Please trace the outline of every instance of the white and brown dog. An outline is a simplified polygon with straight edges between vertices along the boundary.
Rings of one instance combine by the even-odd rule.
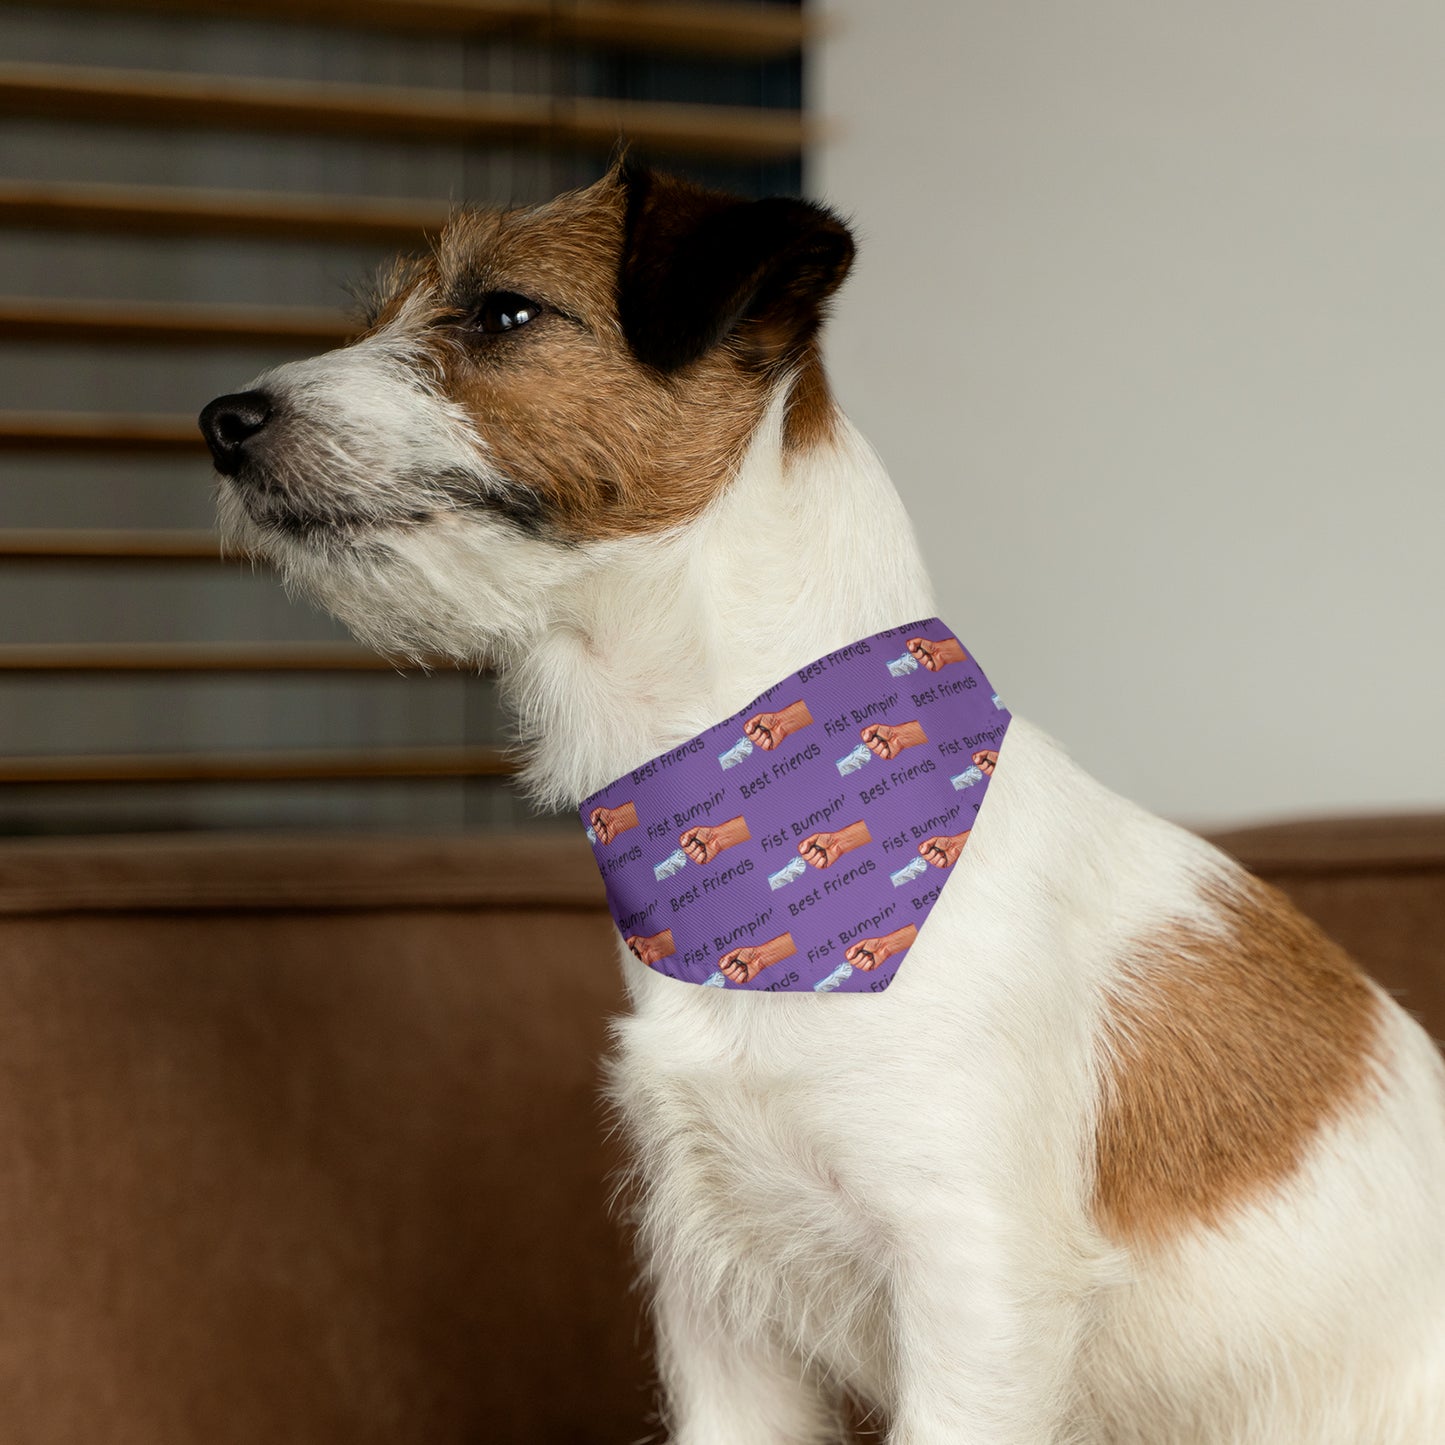
[[[1445,1068],[1425,1033],[1290,906],[1199,839],[1109,794],[1034,728],[1015,720],[973,837],[894,988],[867,1001],[736,994],[664,979],[622,952],[634,1012],[619,1024],[614,1090],[635,1146],[669,1424],[678,1445],[798,1445],[835,1439],[845,1392],[876,1406],[895,1445],[1429,1445],[1445,1441]],[[569,804],[728,715],[804,662],[935,608],[910,525],[880,461],[832,403],[815,345],[823,310],[853,258],[848,230],[827,210],[793,200],[740,201],[624,164],[592,187],[530,210],[458,214],[430,257],[397,270],[364,337],[339,351],[272,371],[202,414],[219,473],[224,526],[381,649],[493,664],[522,727],[530,784],[544,800]]]

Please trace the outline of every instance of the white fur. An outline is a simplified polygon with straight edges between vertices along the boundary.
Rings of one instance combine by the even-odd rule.
[[[1110,795],[1025,721],[1015,720],[971,841],[896,982],[883,996],[803,998],[690,988],[650,972],[619,947],[634,1010],[618,1024],[613,1091],[636,1149],[644,1255],[653,1284],[670,1427],[675,1445],[801,1445],[832,1440],[844,1388],[879,1404],[895,1445],[1415,1445],[1445,1441],[1445,1070],[1424,1034],[1388,1001],[1381,1097],[1319,1137],[1303,1170],[1277,1195],[1243,1208],[1223,1230],[1196,1229],[1159,1254],[1134,1254],[1105,1240],[1090,1214],[1102,1002],[1131,940],[1171,918],[1210,920],[1200,887],[1233,867],[1203,842]],[[671,534],[564,549],[471,513],[378,537],[383,546],[354,556],[271,537],[279,562],[373,643],[496,661],[529,751],[529,780],[543,798],[569,804],[745,704],[790,671],[835,647],[934,610],[908,520],[876,456],[846,423],[833,443],[785,461],[779,396],[733,483],[701,518]],[[404,403],[425,435],[439,436],[434,400],[415,390]],[[270,384],[318,387],[317,373],[286,369]],[[316,395],[338,399],[349,379],[340,371]]]

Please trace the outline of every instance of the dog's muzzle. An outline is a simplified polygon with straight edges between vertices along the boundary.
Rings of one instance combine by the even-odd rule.
[[[247,461],[247,445],[265,429],[273,414],[274,402],[266,392],[248,391],[243,393],[224,395],[210,402],[199,414],[199,426],[212,456],[216,470],[224,476],[232,477],[238,474]]]

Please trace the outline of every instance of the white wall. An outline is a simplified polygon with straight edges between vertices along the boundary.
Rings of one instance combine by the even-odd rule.
[[[809,174],[813,189],[855,219],[863,251],[831,325],[829,358],[840,399],[882,452],[916,519],[948,619],[962,632],[1010,704],[1051,731],[1104,781],[1164,814],[1198,823],[1445,806],[1445,6],[1437,0],[1194,0],[833,0],[834,31],[814,67],[812,104],[839,127]]]

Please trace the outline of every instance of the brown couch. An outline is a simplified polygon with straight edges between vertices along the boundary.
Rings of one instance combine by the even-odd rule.
[[[637,1442],[654,1427],[646,1338],[624,1242],[604,1207],[612,1167],[597,1088],[608,1015],[620,1005],[619,979],[597,880],[581,841],[568,832],[509,840],[170,838],[0,843],[0,1439],[27,1445],[371,1445]],[[1220,841],[1287,890],[1440,1034],[1445,1034],[1445,817],[1310,823],[1232,833]]]

